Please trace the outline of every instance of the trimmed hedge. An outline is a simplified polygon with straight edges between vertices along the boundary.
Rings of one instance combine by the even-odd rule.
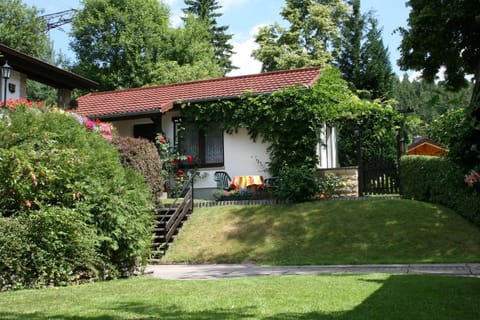
[[[405,198],[441,204],[452,209],[478,226],[480,226],[480,193],[467,185],[464,181],[465,175],[464,169],[448,159],[435,157],[423,156],[405,156],[401,158],[400,167],[400,179],[402,186],[402,196]]]
[[[143,138],[121,137],[114,137],[112,142],[119,152],[120,160],[123,166],[134,170],[141,174],[151,190],[153,199],[156,204],[160,204],[163,191],[162,164],[158,150],[154,143]]]

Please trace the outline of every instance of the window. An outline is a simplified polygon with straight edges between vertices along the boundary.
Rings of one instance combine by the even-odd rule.
[[[154,129],[154,124],[152,123],[150,124],[144,124],[134,125],[133,130],[133,136],[136,138],[144,138],[151,141],[155,141],[155,137],[156,135]]]
[[[182,127],[180,119],[174,119],[175,127],[174,138],[181,152],[187,155],[191,155],[198,159],[202,167],[215,167],[224,165],[224,150],[223,131],[220,125],[216,124],[210,124],[206,130],[200,129],[190,125]]]

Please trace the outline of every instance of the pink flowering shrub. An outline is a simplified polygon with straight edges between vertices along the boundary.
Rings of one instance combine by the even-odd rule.
[[[80,115],[73,112],[68,112],[68,114],[72,115],[75,119],[89,131],[94,132],[101,133],[102,137],[110,141],[112,141],[113,136],[114,132],[113,126],[110,123],[102,122],[98,119],[94,121],[86,117]]]
[[[467,175],[465,177],[464,181],[471,187],[472,187],[478,183],[480,183],[480,175],[477,171],[473,170],[471,170],[471,172]]]

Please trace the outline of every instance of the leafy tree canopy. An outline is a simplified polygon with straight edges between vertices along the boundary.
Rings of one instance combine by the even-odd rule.
[[[333,51],[337,50],[340,39],[340,26],[343,22],[347,8],[343,0],[286,0],[286,4],[281,11],[281,16],[288,22],[289,26],[285,28],[276,23],[272,25],[261,28],[256,38],[259,48],[253,52],[252,56],[262,62],[262,72],[284,69],[290,69],[309,66],[322,66],[333,60]]]
[[[478,0],[411,0],[406,3],[411,9],[408,21],[409,28],[399,28],[400,32],[403,37],[400,48],[401,52],[400,65],[404,70],[410,69],[421,70],[424,79],[430,81],[434,80],[441,67],[445,67],[446,84],[450,87],[456,89],[466,85],[465,74],[475,74],[477,81],[479,77],[480,55],[480,8]]]
[[[50,60],[52,55],[52,47],[49,38],[45,32],[46,28],[46,22],[40,17],[43,12],[35,7],[31,7],[19,0],[2,0],[0,3],[0,42],[5,45],[27,54],[38,58]]]
[[[177,29],[170,28],[168,24],[170,12],[166,5],[156,0],[127,0],[123,1],[109,0],[83,0],[83,9],[79,11],[73,21],[72,28],[73,41],[71,45],[78,58],[76,71],[99,82],[101,90],[137,87],[145,85],[172,82],[217,76],[219,69],[213,61],[213,51],[208,46],[208,34],[203,26],[188,20],[185,25]],[[186,76],[193,76],[189,79],[185,79]]]

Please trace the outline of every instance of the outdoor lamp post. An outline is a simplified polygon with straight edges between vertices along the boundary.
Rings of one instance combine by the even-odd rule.
[[[6,105],[7,89],[7,82],[11,75],[11,66],[7,64],[9,63],[6,60],[5,63],[1,68],[2,73],[2,77],[4,80],[4,93],[3,106],[5,109]]]

